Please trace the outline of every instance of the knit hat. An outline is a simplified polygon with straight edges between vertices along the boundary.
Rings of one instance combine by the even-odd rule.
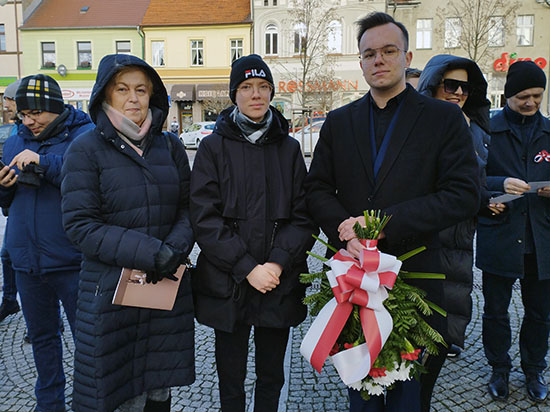
[[[4,98],[9,98],[7,99],[15,100],[16,94],[16,92],[21,82],[21,80],[19,79],[17,80],[6,87],[4,93]]]
[[[235,98],[238,86],[245,80],[253,78],[262,78],[271,84],[273,88],[270,99],[273,99],[274,93],[274,83],[271,71],[267,65],[258,54],[252,54],[240,58],[233,62],[230,77],[230,97],[233,103],[236,103]]]
[[[510,65],[507,75],[504,90],[504,94],[507,99],[526,89],[537,87],[542,87],[544,90],[546,86],[546,76],[544,72],[537,64],[532,61],[518,61]]]
[[[25,110],[40,110],[59,114],[64,111],[64,102],[61,90],[58,84],[54,79],[47,75],[39,74],[24,77],[16,93],[16,103],[18,111]]]

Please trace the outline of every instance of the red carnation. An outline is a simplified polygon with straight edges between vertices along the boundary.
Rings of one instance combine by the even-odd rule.
[[[373,378],[386,376],[386,372],[385,374],[386,368],[384,367],[380,368],[371,368],[370,372],[369,370],[369,375],[373,377]]]
[[[421,349],[416,349],[412,351],[414,352],[407,353],[403,352],[401,353],[401,357],[406,360],[412,361],[417,360],[419,355],[421,351]]]

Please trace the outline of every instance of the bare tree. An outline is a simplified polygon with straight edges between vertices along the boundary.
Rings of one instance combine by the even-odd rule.
[[[217,99],[213,98],[215,99],[206,99],[202,101],[202,105],[204,110],[210,111],[210,112],[218,114],[226,108],[232,105],[232,102],[228,99],[222,99],[224,98]]]
[[[520,5],[519,1],[509,0],[450,0],[445,6],[436,8],[436,15],[445,23],[438,26],[438,31],[443,34],[446,42],[445,47],[450,48],[460,48],[464,50],[469,58],[475,61],[483,68],[494,55],[494,47],[505,46],[505,36],[513,29],[515,14]]]
[[[328,5],[326,0],[292,0],[293,8],[290,12],[291,17],[286,26],[292,29],[293,49],[294,53],[299,59],[299,69],[297,73],[288,73],[289,77],[297,81],[300,105],[305,108],[314,103],[316,96],[331,91],[323,90],[317,90],[316,84],[320,84],[319,79],[333,78],[334,72],[333,67],[335,60],[329,48],[329,38],[334,32],[334,27],[330,24],[338,19],[335,8]]]

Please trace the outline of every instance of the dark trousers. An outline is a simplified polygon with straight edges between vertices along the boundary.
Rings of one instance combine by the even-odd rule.
[[[3,276],[3,299],[12,301],[16,300],[17,289],[15,279],[15,271],[13,270],[11,260],[7,251],[6,244],[6,237],[7,229],[4,235],[4,238],[2,248],[0,253],[1,257]]]
[[[246,407],[246,400],[244,385],[247,369],[248,345],[251,326],[247,325],[237,325],[232,334],[215,329],[215,351],[219,385],[221,408],[222,412],[244,412]],[[284,382],[284,358],[289,335],[289,328],[276,328],[254,327],[256,381],[254,403],[254,412],[277,412],[280,392]]]
[[[438,344],[439,351],[437,355],[429,355],[424,365],[427,373],[422,373],[420,377],[421,387],[421,412],[430,412],[432,394],[437,379],[448,354],[448,348]]]
[[[520,332],[519,344],[522,370],[526,373],[541,373],[547,366],[545,359],[548,349],[548,342],[550,330],[550,280],[538,280],[535,255],[525,255],[525,278],[520,280],[522,300],[524,308],[524,315]],[[510,372],[512,365],[511,359],[508,353],[511,345],[511,330],[508,310],[512,293],[512,287],[516,280],[515,278],[508,278],[483,272],[483,293],[485,301],[484,307],[482,336],[485,354],[489,364],[495,372]]]
[[[365,401],[361,396],[359,391],[349,388],[348,389],[350,401],[350,412],[416,412],[420,411],[420,383],[414,378],[408,381],[395,383],[393,389],[389,390],[385,396],[371,396],[369,400]]]
[[[65,377],[63,368],[62,349],[60,330],[60,300],[62,303],[72,332],[73,330],[76,313],[79,271],[69,271],[47,274],[42,276],[16,271],[16,281],[21,300],[23,313],[27,326],[38,376],[35,386],[35,392],[37,403],[36,412],[50,412],[65,411]]]

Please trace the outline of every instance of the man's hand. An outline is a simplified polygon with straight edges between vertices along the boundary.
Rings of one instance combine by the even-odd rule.
[[[40,156],[36,153],[28,149],[25,149],[13,158],[9,166],[10,168],[17,164],[18,170],[23,170],[27,164],[34,163],[38,165],[40,160]]]
[[[338,225],[339,239],[342,241],[348,241],[357,237],[352,227],[358,222],[361,226],[365,227],[366,225],[364,216],[360,216],[358,217],[351,217],[345,220]]]
[[[280,264],[272,262],[267,262],[262,265],[263,266],[271,273],[278,277],[279,278],[283,270],[283,268]]]
[[[246,278],[251,285],[257,290],[264,294],[267,292],[272,290],[279,285],[280,282],[278,276],[271,272],[263,265],[257,265],[247,276]]]
[[[17,180],[17,175],[15,174],[15,170],[11,169],[7,166],[4,166],[0,171],[0,185],[1,185],[7,188],[15,184]]]
[[[548,198],[550,198],[550,187],[548,186],[546,187],[544,187],[537,190],[537,195]]]
[[[487,206],[491,211],[493,216],[497,215],[501,213],[506,209],[506,205],[502,203],[491,203]]]
[[[503,186],[505,193],[516,195],[520,195],[528,191],[531,187],[524,181],[516,178],[509,177],[504,180]]]
[[[354,257],[358,259],[365,248],[360,242],[357,238],[355,238],[348,241],[346,246],[346,250]]]

